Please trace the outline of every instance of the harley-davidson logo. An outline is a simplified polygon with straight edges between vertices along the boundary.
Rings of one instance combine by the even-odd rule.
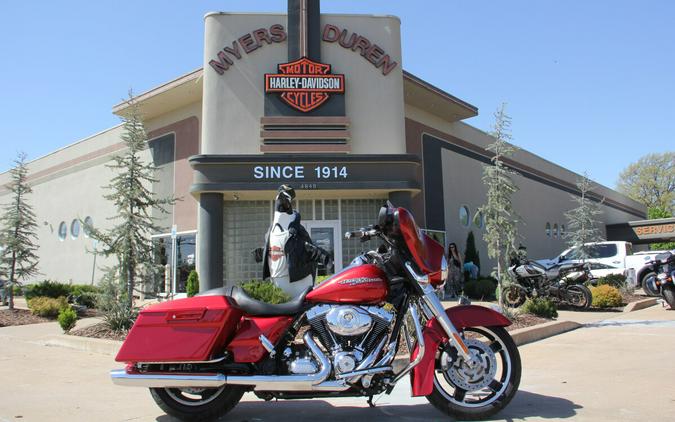
[[[303,112],[308,112],[317,108],[329,99],[331,94],[344,94],[345,90],[344,74],[331,75],[331,65],[320,63],[304,57],[293,62],[278,65],[278,74],[265,74],[265,93],[281,93],[282,100],[292,107]]]
[[[377,283],[381,283],[383,282],[381,278],[377,278],[359,277],[361,278],[348,279],[342,280],[338,282],[338,284],[343,285],[349,285],[351,286],[363,284]]]

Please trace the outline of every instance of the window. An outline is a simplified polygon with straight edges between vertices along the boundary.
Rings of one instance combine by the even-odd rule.
[[[83,231],[85,237],[89,238],[91,234],[91,230],[93,227],[93,221],[92,217],[88,216],[87,216],[84,221]]]
[[[596,244],[594,245],[588,245],[584,247],[587,257],[588,258],[609,258],[617,255],[617,248],[616,244]],[[565,260],[575,260],[582,259],[582,252],[577,248],[572,248],[565,256]]]
[[[58,233],[58,238],[62,241],[64,241],[66,239],[68,230],[67,225],[65,222],[61,222],[59,226]]]
[[[478,211],[474,216],[473,221],[474,226],[480,229],[482,229],[484,226],[484,220],[482,212]]]
[[[560,227],[560,236],[561,238],[564,237],[565,233],[565,226],[563,223]]]
[[[545,232],[547,237],[551,237],[551,224],[547,222],[545,228]]]
[[[459,208],[459,216],[460,224],[465,227],[469,227],[470,221],[470,214],[469,209],[467,206],[463,205]]]
[[[559,233],[558,225],[556,222],[553,227],[553,237],[556,238],[557,238]]]
[[[176,239],[176,293],[185,293],[187,280],[190,272],[195,269],[196,253],[196,233],[188,233],[184,234],[179,234]],[[155,263],[162,266],[164,270],[155,275],[153,286],[145,286],[147,291],[156,292],[166,292],[170,291],[173,280],[171,272],[172,270],[172,249],[173,243],[170,235],[153,236]]]
[[[77,239],[79,237],[80,231],[80,221],[77,219],[72,220],[70,227],[71,235],[72,240],[73,239]]]

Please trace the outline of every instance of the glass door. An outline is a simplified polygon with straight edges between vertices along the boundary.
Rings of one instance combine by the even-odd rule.
[[[342,250],[340,224],[339,220],[312,220],[308,221],[304,221],[303,224],[312,238],[313,243],[330,253],[333,262],[327,267],[322,264],[318,264],[317,276],[323,276],[333,274],[339,272],[342,268]]]

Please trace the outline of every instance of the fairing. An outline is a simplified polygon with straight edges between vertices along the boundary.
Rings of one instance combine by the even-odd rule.
[[[385,273],[375,265],[369,264],[362,264],[364,265],[351,266],[330,278],[308,293],[305,299],[307,301],[317,303],[345,303],[376,304],[383,301],[387,296],[388,290],[388,286]]]
[[[442,261],[444,254],[444,247],[439,243],[426,234],[417,226],[411,213],[403,208],[398,208],[395,213],[395,223],[403,238],[415,262],[421,271],[429,276],[430,282],[434,285],[438,285],[444,282],[441,275]]]
[[[241,311],[230,303],[226,296],[198,296],[192,298],[169,301],[150,306],[141,311],[115,359],[120,362],[160,362],[205,361],[222,352],[222,347],[232,336],[242,315]]]
[[[426,351],[421,361],[413,370],[411,375],[412,396],[426,396],[432,392],[435,366],[436,351],[440,343],[447,340],[447,336],[435,318],[428,321],[423,331],[423,335]],[[451,307],[445,311],[453,325],[460,331],[466,327],[495,326],[502,327],[511,325],[511,321],[501,314],[488,308],[472,305]],[[411,356],[411,361],[417,356],[418,350],[416,347]]]

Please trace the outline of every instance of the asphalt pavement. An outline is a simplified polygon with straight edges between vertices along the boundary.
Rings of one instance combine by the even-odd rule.
[[[675,312],[656,306],[639,311],[605,315],[597,322],[587,315],[584,328],[519,347],[523,363],[523,374],[520,389],[511,404],[491,420],[549,421],[553,420],[590,421],[675,421],[675,387],[671,381],[675,379]],[[174,421],[157,407],[146,389],[114,386],[108,378],[109,369],[120,367],[110,356],[57,347],[44,347],[40,338],[60,332],[54,322],[37,326],[0,328],[0,421]],[[437,421],[449,419],[429,405],[425,398],[411,398],[408,380],[404,378],[390,395],[376,397],[376,408],[369,408],[364,398],[354,398],[264,402],[250,394],[229,414],[220,420],[241,422],[361,421]]]

